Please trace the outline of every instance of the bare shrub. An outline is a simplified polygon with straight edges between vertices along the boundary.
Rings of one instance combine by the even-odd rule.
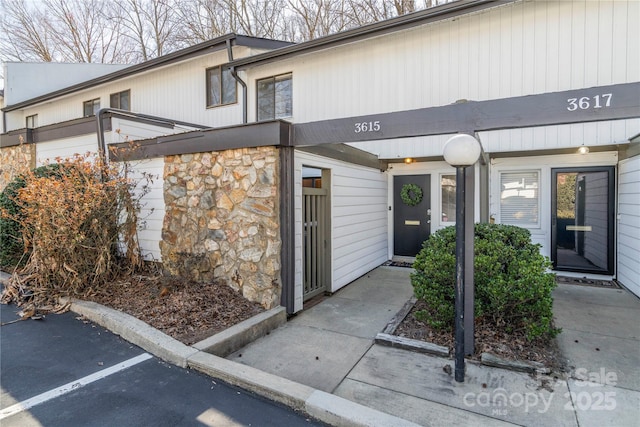
[[[20,301],[20,295],[29,299],[37,305],[53,303],[61,296],[82,297],[92,293],[98,287],[104,286],[125,269],[134,270],[142,266],[142,260],[137,239],[137,216],[141,194],[135,196],[133,190],[135,185],[128,177],[126,165],[106,165],[89,154],[68,159],[56,159],[59,164],[59,175],[55,178],[36,175],[33,171],[24,175],[25,185],[18,192],[15,202],[20,207],[21,216],[12,219],[19,221],[22,228],[24,244],[30,251],[29,259],[19,275],[15,273],[3,295],[3,302]]]

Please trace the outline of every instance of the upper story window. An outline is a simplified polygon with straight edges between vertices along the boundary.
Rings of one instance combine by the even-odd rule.
[[[26,128],[31,128],[29,129],[37,128],[38,126],[37,114],[33,115],[31,115],[26,117]]]
[[[504,172],[500,174],[500,222],[503,224],[509,224],[524,227],[533,227],[538,226],[540,221],[539,216],[540,215],[539,184],[540,180],[538,171],[527,171],[519,172]]]
[[[110,95],[110,107],[119,109],[124,110],[131,110],[130,103],[130,90],[120,92],[116,93]]]
[[[206,70],[207,98],[207,107],[211,107],[228,104],[235,103],[237,99],[237,88],[236,81],[231,73],[231,69],[223,69],[220,67],[214,67]]]
[[[89,117],[97,114],[97,113],[100,109],[100,98],[97,98],[92,100],[86,101],[83,104],[83,117]]]
[[[292,116],[292,73],[281,75],[259,80],[257,82],[257,111],[258,121],[272,120]]]

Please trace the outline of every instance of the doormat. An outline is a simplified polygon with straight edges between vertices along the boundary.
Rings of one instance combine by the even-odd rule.
[[[393,261],[389,260],[391,261],[387,261],[382,265],[385,266],[404,267],[409,268],[413,268],[413,263],[411,262]]]
[[[556,282],[559,284],[568,284],[586,286],[602,287],[611,288],[621,288],[614,280],[603,280],[595,279],[581,278],[561,276],[556,276]]]

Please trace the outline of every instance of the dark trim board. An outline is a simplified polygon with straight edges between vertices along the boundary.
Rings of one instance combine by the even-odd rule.
[[[350,146],[345,144],[326,144],[307,147],[300,147],[298,150],[321,156],[367,167],[379,169],[383,171],[387,169],[387,162],[383,160],[379,160],[377,156],[373,154]]]
[[[295,198],[290,196],[294,194],[295,180],[295,173],[294,169],[295,155],[293,147],[280,147],[279,151],[280,169],[280,177],[279,182],[280,192],[280,199],[279,203],[280,213],[281,257],[281,299],[280,304],[286,308],[288,314],[293,314],[295,311],[295,232],[294,228],[295,220]]]
[[[280,120],[244,125],[188,132],[128,143],[109,144],[109,157],[111,161],[135,160],[173,155],[253,147],[268,146],[275,146],[284,147],[291,146],[291,124]]]
[[[145,158],[201,151],[208,151],[271,145],[305,147],[365,141],[472,132],[635,118],[640,117],[640,82],[629,83],[559,92],[483,101],[465,101],[445,106],[295,124],[280,120],[239,125],[222,128],[206,129],[135,142],[137,154],[131,151],[132,143],[112,144],[112,160]],[[0,135],[0,147],[19,145],[21,135],[24,143],[34,143],[89,134],[96,131],[95,118],[89,117],[37,128],[16,130]],[[349,158],[358,164],[371,165],[373,160],[349,154]],[[111,121],[109,115],[104,116],[105,131],[111,130]]]
[[[299,146],[353,142],[421,136],[451,134],[471,131],[475,132],[508,129],[635,118],[640,117],[640,82],[628,83],[558,92],[484,101],[460,101],[454,104],[443,106],[404,111],[294,124],[294,145]]]
[[[19,145],[21,142],[27,144],[42,142],[46,142],[59,139],[70,138],[96,133],[96,120],[94,116],[91,116],[39,127],[34,129],[24,128],[8,132],[0,135],[0,147],[7,147]],[[111,117],[108,116],[103,119],[104,131],[111,131]],[[19,140],[22,136],[22,141]]]

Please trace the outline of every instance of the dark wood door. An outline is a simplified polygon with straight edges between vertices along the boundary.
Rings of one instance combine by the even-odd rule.
[[[393,193],[394,225],[394,254],[400,256],[416,256],[421,249],[424,241],[429,237],[430,231],[431,212],[430,199],[430,175],[401,175],[394,177]],[[401,194],[404,187],[409,184],[413,184],[420,188],[422,194],[418,203],[412,206],[418,199],[418,195],[412,192],[409,195],[413,202],[407,204],[402,199]]]

